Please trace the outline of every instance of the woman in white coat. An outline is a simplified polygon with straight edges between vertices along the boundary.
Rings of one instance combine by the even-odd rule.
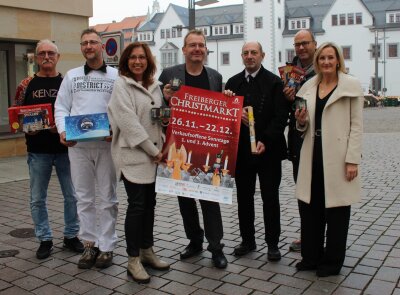
[[[333,43],[329,42],[321,45],[317,50],[314,57],[314,68],[317,75],[302,86],[297,96],[304,98],[307,102],[308,110],[304,109],[296,110],[297,129],[303,132],[304,140],[301,152],[299,172],[296,188],[296,196],[299,201],[300,216],[301,220],[302,261],[296,264],[297,270],[316,270],[316,275],[322,277],[339,274],[345,258],[346,245],[350,216],[350,205],[360,200],[361,190],[359,171],[359,166],[361,159],[363,93],[359,81],[346,73],[343,57],[340,48]]]
[[[145,283],[150,282],[150,277],[142,265],[148,265],[154,269],[163,270],[169,269],[169,264],[160,260],[154,253],[152,248],[153,243],[154,210],[156,202],[155,184],[156,166],[162,157],[161,150],[163,143],[162,127],[159,122],[151,120],[151,108],[159,108],[162,104],[162,94],[158,83],[154,78],[156,68],[153,56],[148,46],[143,43],[136,42],[129,45],[122,54],[119,64],[119,71],[120,75],[115,82],[113,91],[108,108],[108,113],[113,135],[111,152],[116,169],[118,179],[122,179],[128,196],[128,205],[125,222],[125,236],[129,258],[127,272],[136,282]]]

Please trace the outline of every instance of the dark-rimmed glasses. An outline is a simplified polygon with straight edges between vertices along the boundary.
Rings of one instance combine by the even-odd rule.
[[[305,47],[309,45],[311,43],[315,41],[305,41],[296,43],[293,44],[295,48],[299,48],[301,46]]]

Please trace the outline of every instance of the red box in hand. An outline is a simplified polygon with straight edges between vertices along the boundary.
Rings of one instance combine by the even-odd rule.
[[[51,104],[49,103],[47,104],[42,104],[22,106],[10,107],[8,110],[10,128],[12,133],[15,133],[19,131],[28,132],[42,130],[52,128],[54,125],[54,119]]]

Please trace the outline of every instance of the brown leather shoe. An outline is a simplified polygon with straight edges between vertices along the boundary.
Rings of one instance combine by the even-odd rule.
[[[113,252],[111,251],[106,252],[100,251],[100,252],[96,260],[95,267],[104,269],[112,265],[113,256]]]
[[[85,249],[83,253],[78,262],[78,268],[83,269],[89,269],[95,264],[97,256],[99,255],[99,250],[98,248],[93,246],[94,245],[85,245]]]

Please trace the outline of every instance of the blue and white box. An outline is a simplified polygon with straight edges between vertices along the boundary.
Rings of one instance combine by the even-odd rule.
[[[79,115],[75,116],[71,116],[65,117],[66,141],[87,141],[104,139],[105,137],[110,136],[110,128],[107,113],[94,113],[96,114]]]

